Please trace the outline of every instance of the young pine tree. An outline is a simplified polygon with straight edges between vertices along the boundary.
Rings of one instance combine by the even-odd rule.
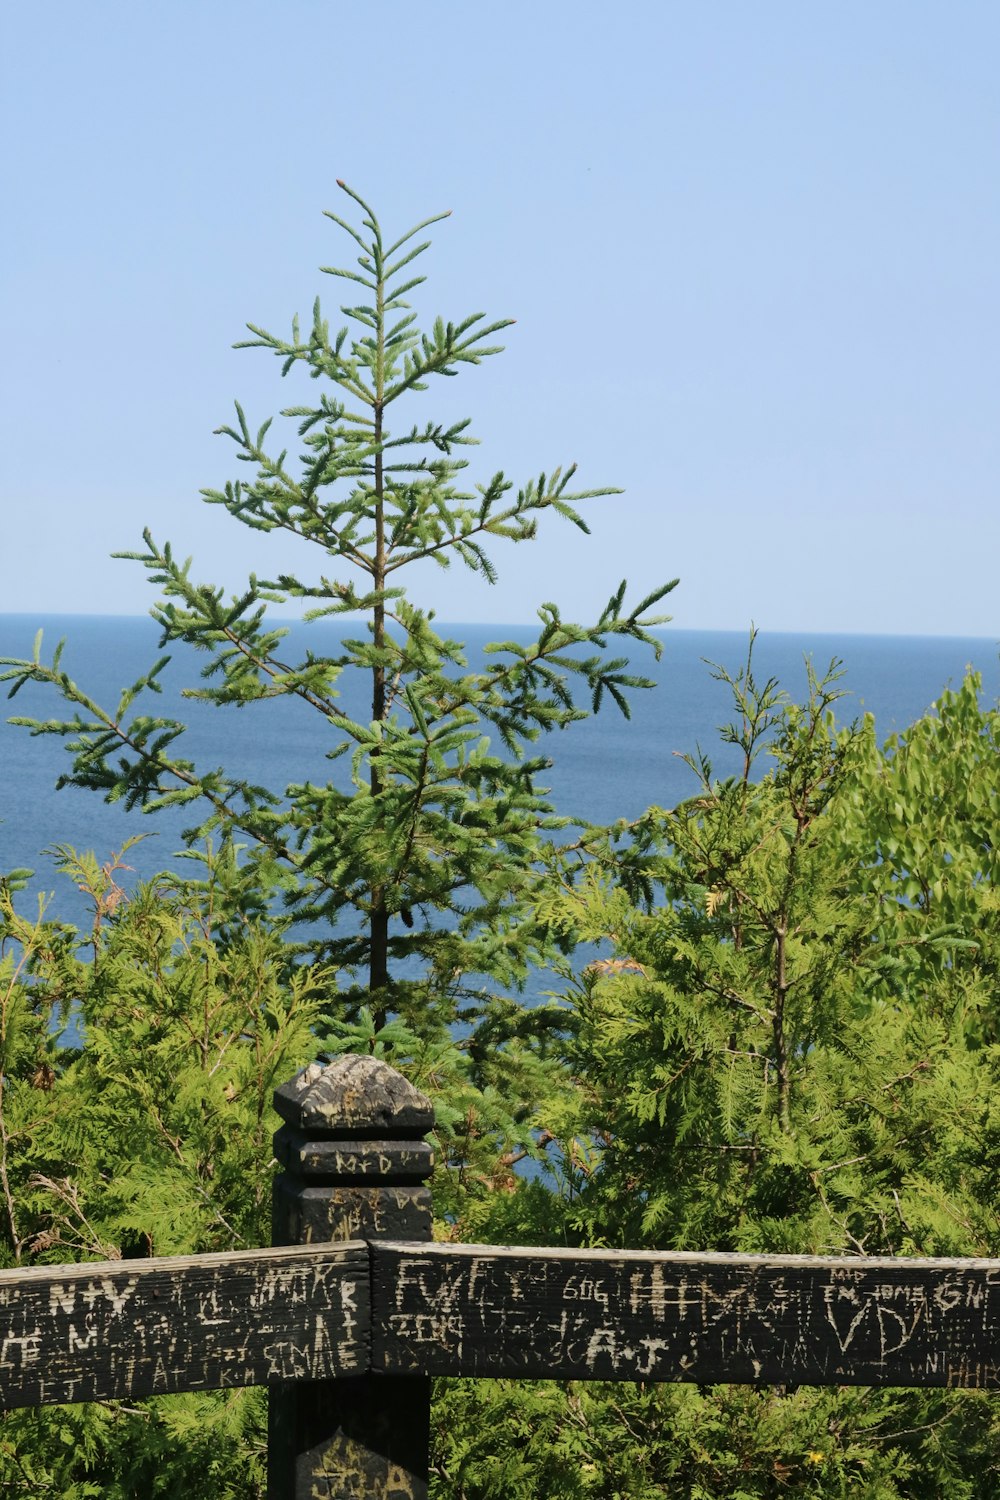
[[[100,706],[63,671],[58,649],[51,662],[4,660],[13,695],[26,681],[51,683],[74,710],[70,719],[16,721],[66,738],[73,766],[60,783],[88,787],[147,811],[189,801],[198,809],[189,837],[251,838],[251,857],[265,886],[281,885],[293,917],[323,931],[318,956],[355,978],[355,1000],[367,992],[377,1025],[392,1012],[425,1018],[432,996],[438,1022],[451,1020],[472,975],[515,985],[551,940],[532,912],[538,874],[553,857],[549,831],[560,825],[537,782],[548,762],[531,751],[541,735],[583,717],[609,695],[627,717],[626,690],[651,685],[604,649],[610,638],[628,637],[660,649],[650,630],[665,619],[649,614],[673,583],[627,607],[623,582],[591,624],[566,623],[553,603],[541,605],[538,637],[529,645],[504,640],[487,647],[486,666],[470,667],[460,644],[437,633],[433,613],[408,601],[403,571],[428,561],[463,565],[493,584],[492,542],[530,542],[543,512],[552,511],[586,531],[578,503],[614,490],[572,490],[575,466],[546,473],[516,489],[502,473],[466,486],[467,421],[442,423],[408,414],[433,382],[500,351],[493,339],[505,325],[476,314],[420,332],[405,297],[424,280],[413,266],[429,245],[418,236],[439,214],[387,244],[375,214],[349,187],[338,184],[362,212],[361,229],[330,213],[358,250],[354,268],[323,268],[358,288],[359,303],[341,308],[348,324],[332,336],[317,301],[306,330],[295,319],[287,340],[254,325],[243,346],[271,350],[285,375],[301,364],[323,387],[315,404],[288,407],[281,415],[297,423],[299,456],[268,446],[269,421],[254,431],[238,404],[236,425],[223,427],[249,474],[203,496],[254,530],[289,532],[318,550],[314,574],[251,580],[237,597],[193,580],[190,566],[146,532],[139,560],[163,594],[154,610],[164,648],[185,642],[207,657],[201,683],[188,693],[213,703],[246,705],[276,698],[307,705],[330,726],[330,757],[349,756],[351,779],[265,790],[223,770],[202,770],[176,749],[185,726],[144,708],[168,657],[163,657],[108,710]],[[291,660],[284,631],[267,622],[267,608],[304,607],[306,620],[343,619],[348,632],[334,653],[310,650]],[[337,685],[344,674],[364,674],[370,689],[370,716],[356,719],[344,712]]]

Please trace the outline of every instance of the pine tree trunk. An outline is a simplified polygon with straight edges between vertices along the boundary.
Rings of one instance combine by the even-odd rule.
[[[369,987],[376,1027],[381,1028],[387,1020],[388,960],[388,912],[386,907],[384,885],[372,886],[370,913],[370,960]],[[382,380],[382,360],[380,356],[376,377],[377,397],[374,414],[374,438],[376,449],[374,468],[375,530],[375,553],[373,575],[373,588],[379,596],[385,588],[386,566],[383,457],[380,448],[383,433]],[[382,723],[386,714],[386,679],[384,663],[379,659],[373,669],[372,720],[376,723]],[[385,606],[380,596],[373,610],[373,635],[376,652],[381,653],[385,644]],[[370,766],[370,791],[373,799],[378,799],[383,789],[377,749],[372,751]],[[378,338],[381,357],[383,336],[382,311],[382,285],[380,280],[378,294]]]

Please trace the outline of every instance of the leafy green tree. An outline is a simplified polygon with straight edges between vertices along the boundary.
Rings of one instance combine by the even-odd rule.
[[[852,778],[837,821],[845,857],[856,865],[862,890],[877,904],[881,932],[905,963],[909,997],[931,1010],[960,983],[979,993],[978,1020],[970,1013],[967,1022],[985,1043],[1000,1040],[1000,1017],[995,998],[1000,962],[1000,853],[997,846],[1000,805],[997,765],[1000,758],[1000,715],[981,706],[981,678],[970,670],[957,688],[943,691],[932,711],[879,746],[870,718],[859,735]]]
[[[840,1388],[776,1391],[771,1388],[581,1382],[562,1387],[550,1382],[441,1382],[433,1435],[437,1474],[431,1492],[439,1500],[461,1495],[462,1500],[593,1500],[845,1500],[989,1500],[996,1492],[1000,1440],[993,1401],[986,1394]]]
[[[543,916],[575,937],[610,942],[611,956],[589,965],[572,995],[571,1062],[592,1100],[591,1128],[607,1142],[593,1172],[591,1232],[679,1248],[903,1254],[996,1254],[1000,1224],[988,1185],[996,1137],[994,853],[986,819],[1000,785],[996,711],[979,707],[975,677],[942,697],[934,712],[879,749],[871,723],[845,730],[835,723],[836,677],[811,678],[808,702],[791,704],[773,682],[758,686],[750,664],[731,684],[740,712],[724,736],[746,747],[744,774],[719,782],[705,757],[691,759],[702,781],[698,794],[672,811],[652,809],[636,825],[629,850],[609,849],[542,903]],[[766,747],[771,766],[755,781],[750,769]],[[651,907],[636,894],[652,880],[661,894]]]
[[[323,268],[357,287],[361,302],[341,308],[348,324],[333,336],[317,302],[307,329],[295,319],[288,339],[253,325],[243,346],[270,350],[286,374],[300,366],[325,386],[315,404],[290,406],[281,415],[297,424],[298,461],[267,447],[270,420],[254,431],[238,404],[236,425],[223,427],[250,474],[203,495],[250,529],[288,532],[319,551],[317,574],[251,580],[238,597],[192,580],[190,565],[147,533],[138,559],[163,592],[154,610],[165,646],[186,643],[207,656],[201,684],[186,691],[211,703],[247,705],[277,698],[312,708],[331,729],[330,757],[349,756],[350,782],[298,782],[279,794],[217,769],[200,770],[176,750],[184,725],[145,709],[167,658],[162,658],[107,711],[67,676],[60,659],[4,662],[12,694],[28,681],[52,685],[74,709],[70,719],[15,721],[67,739],[73,767],[62,779],[148,811],[180,803],[198,804],[190,839],[250,837],[259,880],[265,889],[280,886],[296,919],[325,927],[316,951],[328,963],[355,976],[380,1025],[391,1011],[417,1017],[432,1007],[449,1023],[470,976],[488,975],[510,987],[550,951],[549,934],[532,917],[537,875],[550,862],[550,832],[561,826],[537,783],[549,761],[529,751],[541,734],[570,725],[610,697],[627,716],[627,691],[652,685],[603,649],[611,638],[629,638],[660,650],[651,611],[673,583],[627,607],[624,582],[587,626],[563,621],[555,604],[543,603],[535,642],[500,641],[488,647],[485,667],[470,668],[461,645],[434,630],[433,613],[408,602],[402,570],[428,563],[465,566],[491,584],[497,576],[488,546],[533,539],[540,515],[550,510],[586,531],[578,503],[614,490],[572,490],[575,466],[542,474],[516,489],[503,473],[464,486],[469,422],[414,421],[401,415],[433,382],[499,352],[492,340],[506,325],[477,314],[420,331],[405,296],[424,281],[413,266],[429,245],[418,237],[434,217],[388,243],[368,205],[341,182],[362,213],[361,229],[329,213],[359,251],[354,268]],[[306,606],[305,618],[366,622],[333,655],[309,651],[297,662],[283,655],[284,630],[267,624],[268,606]],[[369,686],[370,717],[351,720],[338,700],[343,673],[363,674]]]
[[[811,680],[802,705],[754,677],[752,657],[729,683],[738,713],[722,737],[743,750],[742,774],[719,781],[706,755],[691,756],[700,785],[689,800],[673,810],[653,809],[542,899],[542,915],[571,940],[603,941],[606,955],[588,964],[567,996],[563,1053],[578,1090],[561,1193],[542,1211],[531,1192],[473,1206],[480,1237],[707,1250],[934,1255],[997,1255],[1000,1245],[995,1185],[1000,1145],[1000,1048],[996,1045],[994,840],[988,813],[1000,789],[999,712],[980,707],[975,676],[941,698],[934,712],[879,747],[871,722],[845,730],[835,722],[836,672]],[[517,1494],[768,1498],[779,1494],[900,1500],[991,1496],[1000,1470],[1000,1431],[994,1399],[978,1393],[572,1387],[454,1387],[445,1392],[437,1436],[442,1470],[469,1500],[498,1495],[503,1473]],[[501,1461],[491,1471],[489,1431]]]
[[[9,887],[0,891],[0,1261],[6,1266],[234,1249],[268,1242],[271,1137],[279,1121],[272,1108],[272,1091],[315,1054],[315,1028],[326,1002],[326,975],[295,961],[279,925],[246,914],[245,874],[230,856],[205,852],[195,877],[161,876],[127,896],[121,883],[127,848],[105,863],[64,846],[55,851],[60,868],[85,894],[92,916],[89,932],[15,910]],[[0,1419],[0,1488],[5,1494],[87,1496],[250,1496],[264,1494],[265,1394],[257,1390],[7,1412]]]

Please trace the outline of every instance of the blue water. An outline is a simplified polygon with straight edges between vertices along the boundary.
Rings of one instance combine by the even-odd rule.
[[[729,691],[711,678],[704,657],[735,672],[746,658],[747,636],[741,633],[666,630],[660,664],[641,648],[630,652],[634,669],[657,679],[653,691],[633,694],[633,719],[627,724],[609,702],[598,717],[545,737],[538,748],[554,760],[548,782],[557,810],[596,822],[635,817],[651,804],[670,807],[696,790],[693,774],[678,757],[702,744],[721,772],[736,768],[735,752],[717,744],[716,727],[730,719]],[[139,877],[173,865],[182,828],[195,821],[190,807],[150,817],[105,804],[93,793],[53,785],[70,760],[56,737],[33,738],[6,723],[6,713],[0,727],[0,871],[24,865],[38,871],[38,887],[55,893],[50,912],[75,921],[83,916],[81,899],[44,851],[57,842],[94,850],[103,861],[133,832],[156,833],[127,856]],[[958,683],[969,663],[981,671],[988,703],[1000,697],[997,644],[987,639],[760,634],[754,655],[758,681],[775,675],[793,697],[806,693],[805,655],[822,671],[836,656],[845,666],[838,716],[845,722],[870,710],[883,737],[925,712],[945,685]],[[280,792],[289,782],[343,777],[346,760],[331,767],[324,757],[331,744],[327,723],[303,704],[276,703],[221,709],[180,698],[180,687],[196,683],[205,658],[186,650],[174,654],[161,698],[149,698],[149,711],[176,715],[191,727],[174,749],[204,767],[221,766]],[[147,618],[0,615],[0,656],[30,656],[35,631],[43,626],[45,658],[60,637],[68,639],[62,666],[98,703],[113,708],[122,687],[132,682],[157,657],[157,626]],[[465,642],[473,665],[489,639],[532,639],[532,629],[458,624],[441,631]],[[340,627],[295,624],[287,656],[291,657],[306,643],[317,653],[335,653]],[[46,718],[65,715],[58,695],[31,685],[6,710]],[[353,717],[367,720],[367,687],[344,674],[342,704]]]

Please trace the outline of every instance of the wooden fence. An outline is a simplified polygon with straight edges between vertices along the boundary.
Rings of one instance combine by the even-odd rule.
[[[270,1386],[269,1498],[416,1500],[426,1494],[430,1377],[450,1376],[1000,1388],[1000,1261],[726,1255],[497,1247],[432,1242],[429,1190],[431,1106],[401,1076],[376,1059],[348,1057],[309,1068],[275,1094],[285,1124],[275,1138],[283,1173],[276,1180],[272,1249],[0,1272],[0,1404],[8,1407],[258,1384]]]

